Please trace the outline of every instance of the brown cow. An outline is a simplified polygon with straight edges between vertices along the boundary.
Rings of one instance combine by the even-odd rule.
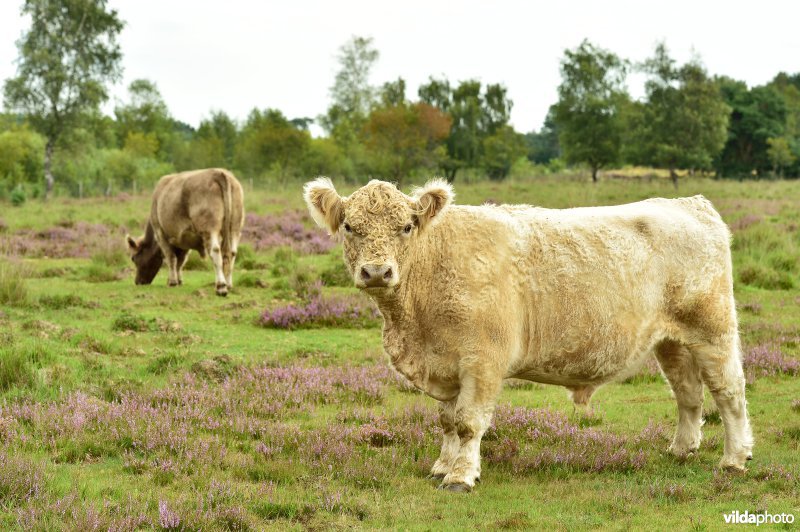
[[[196,250],[203,257],[210,254],[216,274],[216,293],[224,297],[232,287],[232,273],[244,219],[243,192],[240,184],[230,171],[222,169],[205,169],[168,175],[161,178],[154,189],[150,216],[144,236],[137,239],[126,237],[132,260],[136,266],[136,284],[150,284],[160,268],[165,258],[169,268],[168,286],[182,285],[182,269],[190,250]]]
[[[654,199],[618,206],[556,210],[523,206],[452,206],[453,191],[447,182],[435,179],[408,197],[388,182],[373,181],[346,197],[340,197],[329,180],[321,177],[305,186],[305,198],[314,221],[343,238],[344,258],[355,284],[375,300],[384,318],[383,344],[393,366],[417,387],[439,401],[443,438],[442,451],[431,472],[448,490],[469,491],[480,477],[480,441],[489,424],[504,379],[513,377],[572,388],[577,403],[586,403],[596,386],[631,375],[654,353],[674,392],[678,409],[678,427],[669,451],[681,456],[698,450],[701,438],[703,385],[707,385],[716,402],[725,427],[723,468],[743,469],[753,445],[745,398],[745,387],[733,290],[730,232],[706,198]]]

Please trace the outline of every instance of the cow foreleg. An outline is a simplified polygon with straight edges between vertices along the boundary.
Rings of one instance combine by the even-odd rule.
[[[480,444],[482,436],[489,426],[495,405],[495,401],[502,384],[502,377],[492,378],[488,375],[478,377],[468,374],[461,377],[460,391],[456,401],[455,414],[456,433],[459,439],[459,447],[449,472],[445,475],[440,488],[458,492],[469,492],[480,478],[481,469],[480,460]]]
[[[221,251],[220,240],[219,235],[211,234],[208,240],[207,252],[211,257],[215,272],[215,282],[216,294],[222,296],[226,296],[228,292],[228,288],[223,269],[223,259]]]
[[[173,249],[176,259],[176,274],[178,286],[183,284],[182,275],[182,271],[188,257],[189,251],[178,248]]]
[[[443,440],[440,455],[432,467],[430,477],[441,480],[451,471],[452,467],[460,448],[460,440],[457,432],[455,418],[456,400],[450,401],[443,401],[439,403],[439,418],[443,433]]]
[[[178,264],[178,259],[171,245],[161,243],[166,241],[165,237],[164,238],[159,239],[159,246],[161,249],[164,256],[164,259],[168,266],[169,271],[168,280],[168,286],[173,287],[179,285]]]

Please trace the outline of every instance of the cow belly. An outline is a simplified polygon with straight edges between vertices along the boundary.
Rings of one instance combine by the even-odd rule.
[[[567,385],[600,384],[629,375],[637,370],[652,353],[656,345],[667,336],[661,327],[652,324],[633,331],[622,327],[609,328],[607,335],[595,334],[589,338],[579,341],[569,341],[557,342],[544,352],[532,352],[521,366],[511,371],[509,376],[550,384]]]

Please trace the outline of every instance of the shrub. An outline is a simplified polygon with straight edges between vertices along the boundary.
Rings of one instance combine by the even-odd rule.
[[[327,268],[320,273],[320,278],[324,285],[329,286],[349,287],[353,285],[353,279],[345,264],[340,259],[334,262]]]
[[[96,263],[92,263],[85,271],[83,277],[84,280],[92,283],[108,282],[117,281],[120,277],[120,272],[105,265]]]
[[[35,381],[36,374],[29,358],[25,353],[13,348],[2,348],[0,351],[0,391],[4,392],[15,387],[20,388],[27,388],[32,386]]]
[[[39,298],[39,304],[47,309],[60,310],[71,307],[91,307],[92,305],[83,300],[80,296],[72,294],[60,294],[56,295],[44,295]]]
[[[245,270],[253,270],[264,269],[265,265],[257,260],[256,254],[252,247],[246,244],[243,244],[238,247],[235,265],[238,268]]]
[[[268,286],[258,275],[251,273],[245,273],[237,277],[235,281],[238,286],[243,287],[250,287],[265,288]]]
[[[0,264],[0,304],[12,306],[20,306],[25,305],[28,301],[28,293],[25,278],[29,270],[21,262],[14,260],[4,260]]]
[[[794,287],[794,280],[789,272],[780,272],[759,263],[749,263],[739,269],[739,280],[744,284],[760,288],[769,289],[790,289]]]
[[[184,265],[183,269],[189,271],[207,271],[211,269],[210,261],[206,260],[201,257],[199,253],[195,252],[189,252],[189,255]]]
[[[22,187],[18,186],[11,192],[10,196],[10,200],[13,206],[21,206],[26,202],[27,198],[25,191]]]
[[[112,330],[117,331],[146,332],[153,330],[153,323],[140,316],[132,314],[128,312],[122,312],[114,321],[112,325]]]

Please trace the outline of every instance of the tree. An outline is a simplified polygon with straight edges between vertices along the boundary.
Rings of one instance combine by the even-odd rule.
[[[527,147],[527,156],[530,161],[537,164],[546,164],[552,160],[560,156],[560,147],[558,139],[558,130],[555,120],[555,106],[551,106],[542,126],[538,132],[533,131],[525,135],[525,140]]]
[[[364,128],[365,145],[369,152],[372,169],[378,174],[382,174],[401,185],[404,178],[417,168],[434,168],[438,166],[443,155],[442,143],[449,133],[451,124],[449,117],[436,108],[425,103],[407,104],[400,104],[377,108],[372,111]]]
[[[644,143],[651,163],[669,169],[674,186],[678,186],[676,169],[710,169],[714,159],[722,150],[726,142],[730,108],[725,102],[716,83],[708,77],[700,62],[694,59],[679,69],[669,56],[665,45],[661,43],[656,46],[655,55],[644,63],[644,69],[650,76],[645,85],[646,93]]]
[[[233,164],[234,152],[238,134],[238,129],[236,123],[223,111],[215,111],[211,113],[210,118],[202,120],[197,130],[196,137],[200,142],[207,146],[213,146],[211,151],[215,153],[213,160],[217,162],[202,166],[216,166],[231,167]]]
[[[121,51],[116,39],[124,24],[119,18],[116,10],[107,8],[107,0],[25,0],[21,12],[32,17],[31,27],[18,42],[19,55],[17,76],[6,81],[4,87],[6,107],[25,114],[34,128],[46,138],[44,164],[47,196],[52,192],[55,179],[52,173],[52,156],[57,143],[64,133],[80,121],[82,115],[98,108],[100,103],[107,99],[106,84],[121,78]]]
[[[476,80],[464,80],[453,90],[448,81],[430,78],[428,83],[421,86],[418,93],[421,101],[437,108],[450,115],[452,122],[451,129],[446,142],[448,156],[442,159],[441,165],[446,177],[451,181],[455,179],[457,171],[461,168],[480,166],[483,153],[484,139],[494,134],[506,126],[513,103],[508,97],[506,88],[499,84],[487,85],[483,91],[481,82]]]
[[[130,102],[126,105],[120,105],[115,108],[118,141],[123,147],[132,133],[151,135],[157,141],[156,150],[153,156],[158,155],[161,160],[167,159],[174,132],[173,122],[170,116],[167,106],[154,82],[144,79],[136,79],[129,86]]]
[[[753,173],[764,174],[773,168],[767,153],[769,138],[776,138],[784,136],[787,112],[785,104],[779,92],[772,87],[764,86],[748,89],[745,83],[722,77],[718,82],[723,98],[731,109],[730,113],[728,134],[724,148],[716,162],[717,171],[722,175],[731,176],[749,176]]]
[[[491,180],[501,180],[507,177],[514,162],[526,155],[526,148],[525,137],[506,124],[492,135],[483,138],[483,152],[482,165]]]
[[[593,182],[597,182],[598,170],[617,161],[620,153],[622,126],[619,114],[619,106],[625,94],[624,84],[627,65],[614,54],[599,48],[584,40],[575,50],[565,50],[565,56],[561,63],[562,83],[558,87],[559,100],[554,109],[554,121],[559,131],[559,144],[568,163],[587,163],[591,169]]]
[[[773,172],[783,178],[784,169],[794,163],[796,158],[792,152],[789,140],[783,136],[776,138],[771,138],[767,139],[768,148],[767,149],[767,154],[773,165]]]
[[[375,89],[370,84],[369,79],[372,68],[379,57],[379,53],[373,46],[373,39],[355,36],[351,40],[344,44],[340,49],[338,57],[340,68],[336,75],[334,83],[330,90],[332,104],[325,116],[321,117],[321,124],[330,134],[335,134],[338,126],[352,122],[357,126],[361,125],[371,109],[375,95]]]
[[[258,174],[267,171],[273,171],[282,177],[294,173],[300,169],[303,156],[309,147],[310,137],[308,132],[297,128],[279,111],[275,109],[268,109],[262,112],[255,108],[249,115],[242,129],[240,140],[236,146],[235,165],[250,174]]]

